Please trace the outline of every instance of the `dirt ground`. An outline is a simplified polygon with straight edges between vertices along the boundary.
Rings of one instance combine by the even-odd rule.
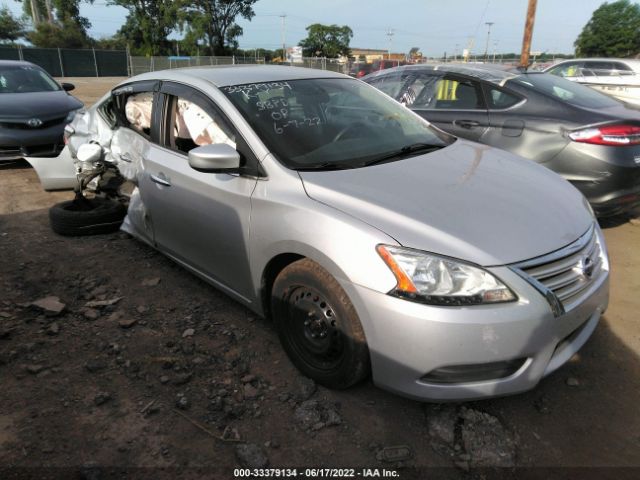
[[[370,381],[344,392],[326,390],[301,377],[283,353],[273,326],[143,244],[122,233],[79,238],[60,237],[49,230],[47,208],[71,194],[42,192],[34,171],[23,162],[0,166],[0,465],[0,478],[232,478],[238,465],[285,467],[301,467],[358,467],[391,469],[403,478],[489,478],[498,474],[515,478],[638,478],[640,471],[640,221],[621,219],[607,222],[605,233],[612,262],[610,307],[590,341],[566,366],[542,381],[535,390],[512,397],[438,406],[407,400],[374,387]],[[89,105],[111,85],[101,79],[78,79],[75,93]],[[33,301],[55,295],[65,307],[58,313],[33,306]],[[518,467],[495,471],[486,467]]]

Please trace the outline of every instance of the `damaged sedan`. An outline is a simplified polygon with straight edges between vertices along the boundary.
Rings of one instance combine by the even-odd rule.
[[[609,263],[603,235],[585,198],[557,174],[512,154],[450,136],[366,83],[337,73],[292,67],[237,66],[184,69],[149,73],[127,79],[66,127],[66,148],[55,161],[29,158],[47,189],[76,188],[75,199],[54,206],[49,213],[54,231],[69,236],[122,229],[158,250],[258,314],[272,319],[289,358],[304,374],[331,388],[346,388],[372,375],[374,384],[412,398],[441,401],[492,397],[526,391],[567,361],[591,336],[608,304]]]

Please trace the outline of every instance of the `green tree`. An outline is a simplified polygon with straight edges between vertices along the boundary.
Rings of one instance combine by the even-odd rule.
[[[349,45],[351,39],[353,35],[351,28],[347,26],[313,24],[306,27],[307,33],[307,37],[298,43],[303,49],[303,56],[322,56],[330,58],[335,58],[341,55],[348,56],[350,52]]]
[[[88,19],[80,15],[80,3],[93,3],[95,0],[52,0],[48,1],[42,0],[23,0],[23,10],[26,16],[30,18],[34,28],[28,35],[28,39],[37,47],[56,47],[79,48],[90,46],[94,43],[86,31],[92,26]]]
[[[184,0],[180,20],[181,28],[186,29],[188,38],[204,39],[209,49],[209,53],[213,55],[225,55],[233,52],[238,47],[237,38],[243,34],[242,28],[236,23],[236,18],[240,17],[250,21],[254,15],[253,6],[258,0]]]
[[[574,44],[577,56],[625,57],[640,52],[640,5],[632,3],[628,0],[620,0],[610,3],[605,3],[595,10],[591,18],[578,37]]]
[[[7,42],[12,43],[25,36],[25,31],[23,23],[18,19],[14,17],[8,7],[4,6],[0,9],[0,43],[4,43]]]
[[[117,33],[129,41],[133,52],[145,55],[164,55],[171,52],[171,43],[167,37],[177,25],[177,16],[180,4],[172,0],[109,0],[108,4],[121,6],[129,11],[125,24]]]
[[[76,28],[74,23],[70,21],[62,22],[49,23],[45,22],[38,24],[35,30],[28,33],[27,38],[34,46],[44,48],[83,48],[92,45],[93,42],[89,39],[84,31]]]

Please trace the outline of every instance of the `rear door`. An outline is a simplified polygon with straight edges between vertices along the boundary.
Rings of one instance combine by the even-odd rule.
[[[246,143],[222,112],[208,96],[185,85],[163,81],[156,103],[157,113],[154,117],[158,124],[160,136],[158,143],[151,145],[146,156],[144,170],[140,176],[140,192],[153,226],[155,243],[161,250],[227,291],[246,301],[252,294],[248,257],[248,243],[251,208],[251,195],[256,185],[258,162]],[[193,148],[210,143],[227,143],[237,148],[244,163],[247,174],[210,173],[197,171],[188,164],[188,152]]]
[[[480,82],[453,74],[440,75],[423,73],[424,77],[418,77],[412,87],[416,87],[420,82],[420,93],[413,102],[407,104],[416,112],[443,130],[459,137],[475,141],[481,141],[489,126],[489,119],[487,109]]]

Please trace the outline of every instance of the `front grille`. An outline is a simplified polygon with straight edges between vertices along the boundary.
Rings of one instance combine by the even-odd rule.
[[[14,129],[35,130],[47,128],[55,125],[60,124],[66,119],[66,116],[61,117],[45,121],[40,125],[36,127],[32,127],[27,124],[26,121],[6,122],[0,122],[0,127],[10,129]]]
[[[590,230],[572,244],[554,253],[516,265],[514,266],[533,279],[548,291],[552,292],[562,304],[565,311],[569,311],[581,303],[589,292],[589,287],[599,278],[602,273],[605,260],[595,228],[591,226]]]

